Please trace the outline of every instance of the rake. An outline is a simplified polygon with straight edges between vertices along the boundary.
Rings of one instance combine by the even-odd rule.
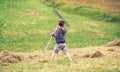
[[[59,12],[54,9],[53,10],[53,12],[57,17],[58,15],[59,19],[63,19],[66,23],[67,26],[70,26],[66,20],[58,13]],[[46,46],[43,51],[46,51],[51,42],[51,41],[53,37],[51,36]],[[54,31],[55,32],[58,27],[58,25],[57,25]]]

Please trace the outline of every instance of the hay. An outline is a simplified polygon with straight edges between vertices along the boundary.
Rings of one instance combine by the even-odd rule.
[[[120,46],[120,40],[117,40],[115,41],[110,42],[105,46],[109,47]]]
[[[0,53],[0,67],[4,66],[8,66],[10,64],[17,63],[24,60],[38,59],[42,57],[44,56],[33,54],[32,55],[28,54],[19,53],[15,52],[17,53],[8,51],[3,51],[1,52]]]
[[[88,53],[86,53],[86,54],[81,57],[85,57],[83,58],[89,58],[91,55]]]
[[[11,63],[18,63],[18,62],[23,60],[23,56],[22,55],[18,55],[18,54],[7,51],[2,51],[0,54],[0,66],[6,66]]]
[[[103,55],[100,51],[96,51],[92,56],[91,54],[91,58],[102,57]]]
[[[103,55],[100,51],[96,51],[96,52],[92,54],[87,53],[81,57],[85,58],[98,58],[103,56]]]

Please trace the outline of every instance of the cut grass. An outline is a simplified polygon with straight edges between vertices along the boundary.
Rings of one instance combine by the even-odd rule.
[[[83,16],[94,19],[94,20],[103,21],[112,22],[116,22],[120,23],[120,14],[118,13],[111,13],[107,11],[102,10],[91,5],[87,5],[89,6],[82,4],[80,4],[76,6],[77,5],[72,6],[69,4],[68,3],[70,2],[68,1],[65,2],[69,2],[67,3],[63,3],[64,1],[63,2],[59,1],[49,0],[45,0],[40,2],[42,2],[42,3],[48,6],[59,9],[68,13],[75,14],[82,16]],[[98,2],[100,1],[95,1]],[[109,2],[108,0],[107,2]],[[80,3],[79,1],[78,3]]]
[[[89,6],[103,10],[110,12],[120,13],[120,8],[119,10],[120,5],[120,1],[118,0],[99,0],[101,1],[97,0],[68,0],[70,1],[66,0],[50,0],[52,1],[59,2],[57,3],[62,3],[68,5],[72,7],[78,6],[82,5],[80,6]],[[47,1],[49,0],[45,0]]]
[[[75,49],[69,49],[69,50],[74,62],[70,62],[66,56],[60,53],[56,56],[55,60],[52,62],[49,61],[51,53],[51,51],[47,51],[46,53],[41,52],[43,51],[35,52],[33,53],[37,54],[37,53],[42,55],[45,57],[41,58],[32,60],[23,61],[19,63],[10,65],[10,66],[5,67],[1,68],[0,67],[0,71],[5,72],[9,72],[7,71],[14,72],[40,72],[38,71],[43,72],[49,72],[47,71],[52,72],[94,72],[92,71],[97,72],[119,72],[120,70],[119,65],[120,65],[119,61],[120,59],[119,55],[117,56],[112,56],[112,53],[115,55],[119,54],[119,47],[108,48],[104,47],[95,47],[97,48],[92,47],[92,48]],[[89,52],[94,53],[92,52],[96,51],[99,50],[101,52],[105,55],[107,53],[108,56],[104,56],[99,58],[87,58],[79,57],[79,55],[85,54]],[[111,53],[112,52],[107,51],[109,49],[114,49],[114,52]],[[74,54],[77,54],[75,57]],[[111,55],[109,55],[110,53]]]

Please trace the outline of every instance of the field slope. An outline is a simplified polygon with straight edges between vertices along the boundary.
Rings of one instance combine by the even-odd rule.
[[[119,53],[119,46],[117,47],[104,47],[104,44],[105,45],[109,42],[120,39],[120,17],[119,10],[113,10],[101,9],[100,7],[88,6],[84,4],[85,5],[79,5],[81,6],[75,4],[71,5],[67,0],[63,0],[67,2],[63,3],[59,0],[6,0],[0,0],[0,52],[4,51],[5,50],[17,53],[17,52],[22,53],[28,53],[41,55],[45,56],[42,58],[29,60],[25,60],[21,62],[3,67],[0,67],[0,72],[49,72],[47,71],[54,72],[85,72],[94,72],[92,71],[99,72],[115,72],[119,71],[119,62],[120,58]],[[66,36],[67,46],[70,52],[72,57],[74,60],[74,62],[69,62],[69,60],[62,54],[58,55],[58,56],[55,61],[56,62],[50,62],[49,60],[52,50],[54,47],[55,43],[55,39],[53,39],[48,49],[47,53],[43,53],[42,49],[44,49],[48,41],[58,22],[58,18],[53,12],[53,8],[55,8],[67,21],[70,25],[70,27],[65,26],[68,32],[67,32]],[[85,58],[80,56],[83,54],[93,53],[99,49],[101,53],[102,52],[104,56],[99,58]],[[2,57],[0,54],[0,59],[2,59]],[[116,3],[112,5],[116,5],[118,3]],[[103,46],[103,47],[99,47],[99,46]],[[104,52],[105,49],[105,54]],[[1,65],[1,60],[0,63]]]
[[[5,0],[7,1],[1,0],[0,5],[0,50],[6,50],[15,51],[26,52],[43,49],[46,45],[49,39],[51,34],[56,26],[58,22],[58,17],[55,16],[53,12],[52,13],[53,8],[49,7],[48,7],[45,5],[41,4],[41,2],[32,0],[30,1],[25,0],[17,1],[11,0],[10,2],[7,0]],[[61,15],[67,20],[70,25],[70,27],[66,27],[66,28],[68,31],[66,36],[67,44],[69,48],[79,48],[89,46],[95,46],[104,45],[109,42],[120,38],[120,24],[117,22],[110,22],[93,20],[93,19],[86,17],[88,16],[83,16],[75,14],[71,14],[58,10]],[[53,40],[49,48],[49,49],[53,49],[55,42],[54,40]]]

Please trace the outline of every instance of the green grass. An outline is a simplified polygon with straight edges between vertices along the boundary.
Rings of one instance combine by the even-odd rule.
[[[58,18],[54,15],[52,11],[53,9],[42,4],[40,3],[42,2],[32,0],[30,1],[25,0],[19,1],[18,2],[14,0],[10,1],[10,2],[7,0],[6,1],[2,0],[0,4],[0,51],[5,50],[15,51],[24,52],[29,52],[37,50],[41,50],[41,49],[45,48],[46,45],[49,39],[51,34],[56,26],[58,22]],[[67,20],[70,25],[70,27],[66,27],[68,31],[66,36],[67,44],[69,48],[79,48],[89,46],[94,46],[105,45],[107,42],[115,40],[120,38],[120,24],[116,22],[111,22],[97,21],[93,19],[89,18],[86,17],[88,16],[81,16],[74,14],[69,14],[65,12],[58,10],[63,17]],[[55,40],[53,40],[49,47],[49,49],[53,49],[55,42]]]
[[[104,10],[102,10],[98,8],[93,7],[91,6],[93,5],[89,6],[82,4],[80,4],[76,6],[77,5],[72,5],[59,1],[57,2],[53,0],[45,0],[41,1],[42,3],[48,6],[62,10],[68,13],[75,14],[82,16],[85,16],[92,19],[100,21],[112,22],[116,22],[120,23],[120,14],[118,13],[111,13]],[[116,4],[112,5],[115,6],[115,5]],[[99,2],[98,0],[97,2]],[[80,3],[79,1],[78,3]]]
[[[120,13],[120,10],[118,9],[120,5],[120,1],[118,0],[69,0],[71,1],[65,0],[43,0],[46,1],[54,1],[54,2],[58,4],[56,5],[60,5],[60,3],[62,3],[61,7],[64,3],[64,5],[69,5],[69,7],[73,7],[82,6],[89,6],[100,9],[100,10],[104,10],[109,12]],[[40,1],[41,1],[42,0],[40,0]]]

